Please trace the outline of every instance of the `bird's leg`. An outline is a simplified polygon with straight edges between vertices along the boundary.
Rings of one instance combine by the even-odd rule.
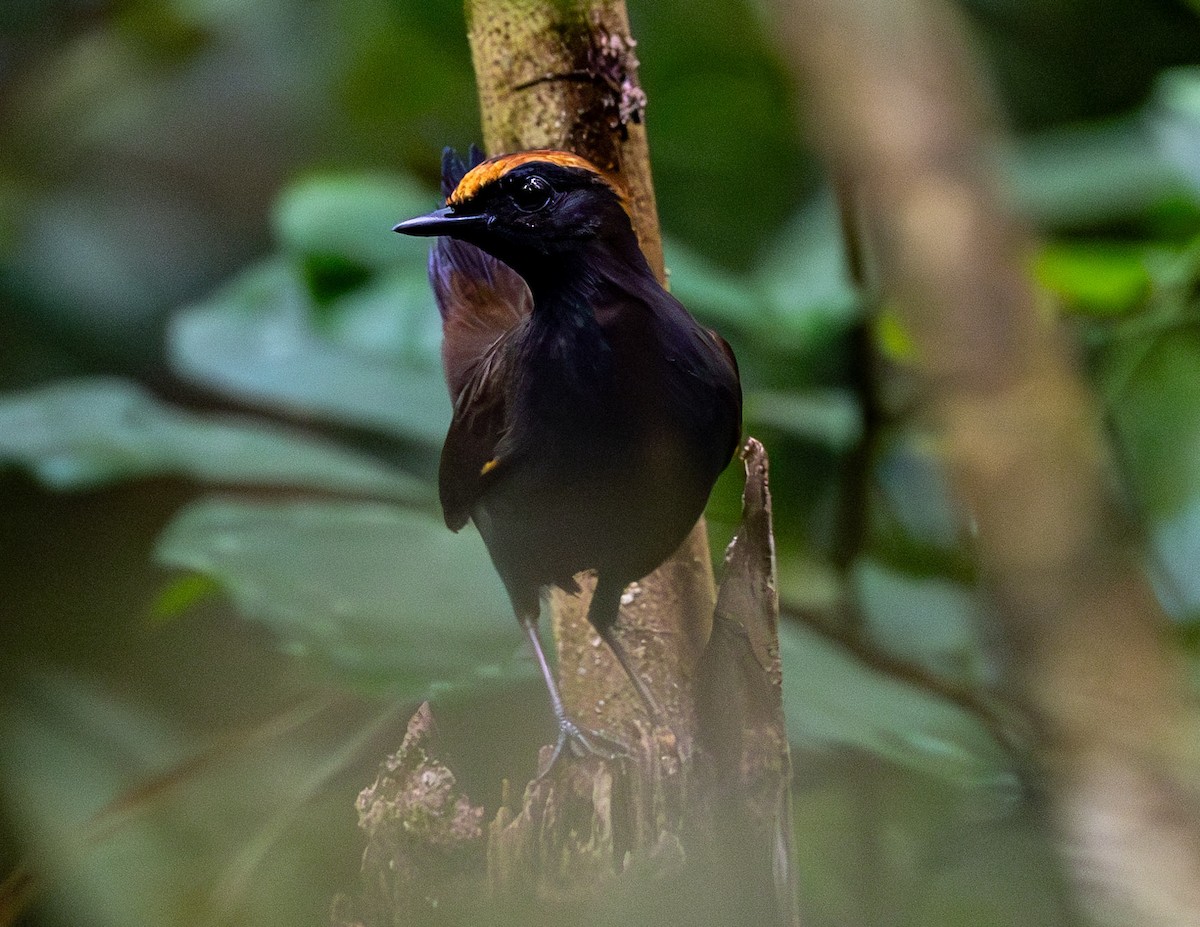
[[[607,644],[614,654],[630,680],[647,710],[651,720],[656,725],[665,724],[665,715],[660,705],[648,687],[639,675],[611,625],[606,625],[597,629],[600,636]]]
[[[603,750],[592,741],[606,740],[598,735],[585,733],[567,714],[561,695],[547,660],[537,631],[536,618],[520,617],[519,621],[534,652],[549,693],[553,710],[559,726],[558,738],[546,767],[538,775],[538,779],[544,778],[553,768],[561,756],[564,748],[569,744],[573,753],[580,757],[589,754],[610,760],[614,759],[621,753]]]

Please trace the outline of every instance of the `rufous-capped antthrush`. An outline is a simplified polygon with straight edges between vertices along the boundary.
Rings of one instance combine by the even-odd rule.
[[[440,461],[440,496],[447,526],[458,531],[470,518],[478,528],[541,667],[560,728],[551,766],[567,743],[597,753],[584,731],[568,716],[536,632],[542,590],[551,585],[577,592],[576,573],[594,569],[597,579],[587,618],[619,660],[652,716],[662,720],[657,701],[613,632],[625,586],[651,572],[680,545],[702,512],[715,481],[736,450],[741,429],[741,390],[735,358],[723,339],[703,327],[658,283],[639,246],[620,183],[581,157],[557,150],[530,151],[482,160],[473,149],[469,170],[449,148],[443,158],[444,208],[395,226],[404,235],[441,236],[430,258],[430,275],[444,324],[443,361],[455,409]]]

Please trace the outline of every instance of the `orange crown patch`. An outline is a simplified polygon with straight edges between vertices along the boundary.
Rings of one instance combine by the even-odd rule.
[[[532,162],[547,162],[561,167],[585,171],[599,178],[617,195],[623,208],[628,212],[627,197],[622,185],[612,176],[601,170],[588,160],[572,153],[553,149],[538,149],[511,154],[501,155],[485,160],[467,172],[446,201],[447,205],[456,206],[467,202],[486,186],[498,180],[517,167]]]

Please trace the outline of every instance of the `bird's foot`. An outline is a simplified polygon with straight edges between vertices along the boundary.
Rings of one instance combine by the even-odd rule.
[[[552,752],[545,766],[536,777],[538,781],[546,777],[556,765],[568,746],[575,757],[595,756],[609,761],[628,755],[628,750],[623,744],[599,734],[585,731],[569,718],[564,716],[559,718],[559,734]]]

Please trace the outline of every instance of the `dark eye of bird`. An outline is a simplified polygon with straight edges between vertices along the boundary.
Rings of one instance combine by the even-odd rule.
[[[513,189],[511,195],[516,206],[521,210],[527,212],[535,212],[544,208],[550,201],[553,191],[548,182],[541,177],[534,175],[526,178]]]

